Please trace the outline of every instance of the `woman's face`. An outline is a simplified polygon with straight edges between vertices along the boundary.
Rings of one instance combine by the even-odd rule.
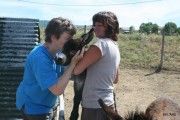
[[[104,23],[97,22],[95,22],[94,29],[94,31],[96,35],[96,37],[101,38],[105,38],[106,37],[105,32],[106,34],[106,26],[102,24]]]
[[[73,37],[66,31],[65,31],[60,35],[59,39],[55,38],[54,43],[54,47],[55,47],[57,51],[62,51],[63,47],[65,43],[66,42]]]

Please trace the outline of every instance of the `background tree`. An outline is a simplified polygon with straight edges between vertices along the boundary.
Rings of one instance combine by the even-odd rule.
[[[172,22],[169,22],[165,24],[164,30],[166,35],[172,35],[176,32],[177,26],[176,24]]]
[[[119,28],[120,32],[120,33],[124,33],[123,29],[121,27]]]
[[[149,35],[151,33],[159,34],[158,33],[158,25],[156,24],[151,23],[153,22],[149,22],[147,23],[143,23],[140,25],[139,32],[141,33],[145,33]]]
[[[134,26],[130,26],[129,28],[130,32],[130,34],[133,34],[135,31],[135,27]]]
[[[176,29],[176,33],[179,35],[180,35],[180,27]]]
[[[157,24],[153,24],[152,29],[152,33],[158,34],[158,30],[159,26]]]
[[[150,34],[151,30],[150,32],[150,25],[148,25],[152,23],[143,23],[140,25],[139,32],[142,33]]]

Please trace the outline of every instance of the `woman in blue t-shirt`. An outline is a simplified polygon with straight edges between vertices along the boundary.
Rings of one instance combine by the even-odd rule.
[[[82,50],[81,54],[79,50],[74,57],[73,57],[71,62],[69,66],[68,66],[66,70],[61,66],[57,66],[55,63],[55,57],[56,53],[61,51],[65,42],[69,40],[76,32],[76,29],[74,25],[68,20],[60,17],[58,18],[53,18],[48,24],[45,30],[45,36],[46,34],[45,43],[41,45],[36,47],[31,51],[26,60],[24,74],[23,79],[17,90],[16,95],[16,104],[17,108],[21,111],[23,116],[25,120],[50,120],[53,118],[53,114],[52,110],[55,104],[57,97],[63,93],[67,85],[73,70],[78,61],[83,57],[84,51],[85,50]]]

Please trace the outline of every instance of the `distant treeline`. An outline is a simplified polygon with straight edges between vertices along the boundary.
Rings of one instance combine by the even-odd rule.
[[[135,31],[135,27],[134,26],[126,27],[127,28],[120,27],[120,32],[126,34],[141,33],[148,34],[146,35],[153,34],[161,34],[163,29],[165,33],[165,35],[180,35],[180,27],[177,27],[177,25],[175,23],[171,22],[166,23],[164,27],[161,27],[155,23],[154,25],[152,22],[147,22],[149,23],[142,23],[137,31],[136,29]],[[91,25],[76,25],[77,29],[80,30],[88,30],[93,26]],[[47,25],[49,21],[47,20],[40,20],[39,22],[39,26],[45,28]]]

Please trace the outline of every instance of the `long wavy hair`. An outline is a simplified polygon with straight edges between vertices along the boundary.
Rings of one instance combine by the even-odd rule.
[[[107,29],[105,34],[106,36],[106,37],[110,38],[115,41],[119,40],[118,39],[119,29],[119,23],[117,17],[114,13],[107,11],[101,11],[103,12],[99,12],[93,16],[92,21],[93,19],[93,27],[95,24],[95,22],[99,22],[106,26],[107,24]]]

